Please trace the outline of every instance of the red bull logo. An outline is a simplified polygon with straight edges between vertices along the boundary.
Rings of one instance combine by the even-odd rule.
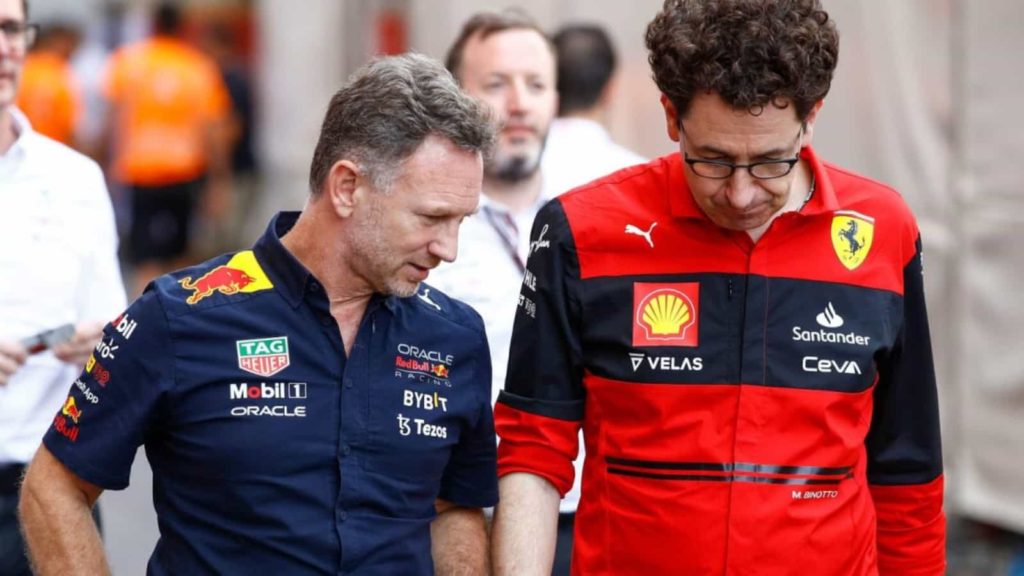
[[[191,277],[187,276],[178,282],[184,289],[194,291],[186,300],[188,304],[193,305],[216,292],[226,295],[234,295],[257,280],[241,270],[222,265],[217,267],[193,282]]]
[[[76,405],[74,397],[69,396],[63,406],[60,413],[68,417],[76,424],[78,423],[82,413],[81,412]]]
[[[396,367],[407,370],[428,372],[432,369],[430,363],[425,361],[419,361],[409,358],[405,358],[401,356],[396,356],[396,360],[395,363]]]
[[[191,277],[186,277],[180,280],[179,284],[186,290],[193,292],[186,300],[188,304],[193,305],[218,292],[225,295],[232,295],[240,292],[249,293],[273,288],[273,284],[269,280],[257,261],[252,251],[244,251],[236,254],[224,265],[216,267],[194,281]]]

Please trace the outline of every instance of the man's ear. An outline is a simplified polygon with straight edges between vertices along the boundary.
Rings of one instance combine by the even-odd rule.
[[[354,211],[357,200],[357,191],[359,187],[361,173],[359,167],[350,160],[339,160],[333,164],[324,185],[324,192],[336,214],[344,219],[350,217]]]
[[[815,103],[804,122],[804,133],[802,141],[802,147],[806,147],[811,145],[813,138],[814,130],[814,126],[820,111],[824,103],[823,99]]]
[[[666,123],[666,127],[669,138],[675,142],[680,142],[679,125],[680,127],[678,112],[674,104],[670,101],[666,95],[662,94],[660,100],[665,112]]]

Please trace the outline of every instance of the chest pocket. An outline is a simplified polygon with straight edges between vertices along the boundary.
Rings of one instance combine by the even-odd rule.
[[[462,419],[460,407],[451,396],[452,388],[431,378],[396,371],[376,380],[368,395],[369,413],[368,424],[369,436],[364,456],[361,460],[366,470],[395,477],[423,480],[439,479],[443,473],[454,447],[458,443]]]

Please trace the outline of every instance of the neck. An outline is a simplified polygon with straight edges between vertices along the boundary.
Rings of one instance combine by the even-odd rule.
[[[319,210],[314,209],[315,201],[310,201],[294,226],[281,240],[286,249],[316,277],[324,289],[331,306],[332,315],[337,310],[353,311],[357,309],[359,318],[373,293],[373,289],[352,272],[348,264],[347,247],[338,231],[339,227],[326,220],[335,216],[331,214],[318,214]]]
[[[763,225],[757,228],[747,231],[752,240],[756,243],[776,218],[785,213],[799,211],[809,198],[813,184],[813,174],[809,163],[805,160],[801,160],[797,167],[797,174],[792,185],[790,193],[784,206],[777,212]]]
[[[0,155],[6,154],[8,150],[12,147],[17,138],[13,118],[8,107],[0,108]]]
[[[483,189],[484,194],[492,201],[506,207],[515,215],[536,203],[541,191],[543,180],[539,169],[528,179],[512,183],[493,179],[485,179]]]
[[[605,109],[599,106],[594,106],[587,109],[573,111],[562,116],[567,119],[578,119],[589,120],[600,124],[604,124],[606,118]]]

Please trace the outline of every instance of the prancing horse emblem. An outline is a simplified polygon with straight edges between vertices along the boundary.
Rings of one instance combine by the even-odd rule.
[[[833,247],[840,262],[849,270],[853,270],[857,268],[864,262],[868,255],[872,245],[874,229],[874,218],[854,211],[837,211],[833,217],[831,228],[831,238]]]

